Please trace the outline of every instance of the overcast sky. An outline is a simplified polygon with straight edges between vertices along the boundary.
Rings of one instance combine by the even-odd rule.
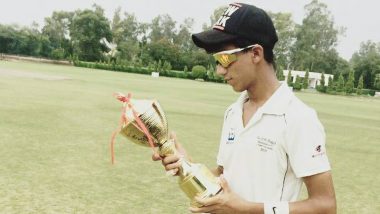
[[[177,23],[181,23],[185,18],[190,17],[195,19],[195,24],[193,32],[199,32],[203,23],[209,23],[209,18],[215,8],[237,1],[220,0],[0,0],[0,24],[11,24],[16,23],[22,25],[29,25],[34,21],[43,26],[44,17],[51,16],[52,12],[58,10],[69,11],[73,11],[77,9],[91,8],[92,3],[96,3],[105,9],[106,15],[111,21],[114,12],[117,7],[121,6],[123,11],[130,13],[134,13],[140,22],[148,22],[160,14],[169,14]],[[354,52],[358,50],[361,42],[369,40],[380,42],[380,15],[379,11],[380,1],[376,0],[320,0],[328,5],[329,10],[332,12],[336,25],[346,27],[346,31],[345,36],[339,38],[338,51],[343,58],[349,60]],[[312,0],[241,0],[240,2],[251,3],[268,11],[277,12],[289,12],[293,14],[293,18],[295,22],[301,24],[304,16],[304,6]]]

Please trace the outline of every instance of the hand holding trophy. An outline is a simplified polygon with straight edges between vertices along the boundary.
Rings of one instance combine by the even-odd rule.
[[[129,94],[128,97],[117,93],[116,98],[123,102],[123,107],[119,130],[113,133],[111,146],[112,158],[112,162],[114,162],[113,149],[113,144],[116,134],[120,132],[124,136],[132,142],[142,146],[158,148],[159,156],[166,157],[172,155],[178,155],[174,140],[169,138],[168,123],[163,110],[157,100],[141,100],[131,99]],[[222,189],[217,179],[205,165],[191,162],[182,156],[178,162],[180,165],[177,173],[179,178],[178,181],[179,185],[182,190],[191,200],[191,205],[198,206],[194,199],[195,196],[202,198],[212,197],[219,193]]]

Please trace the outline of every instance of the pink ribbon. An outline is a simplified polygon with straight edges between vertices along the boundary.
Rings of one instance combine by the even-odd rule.
[[[146,127],[145,125],[138,116],[138,115],[130,101],[131,97],[131,96],[130,92],[126,97],[124,94],[120,93],[114,93],[115,98],[122,102],[123,102],[122,110],[119,123],[118,128],[112,133],[110,146],[111,148],[111,152],[112,164],[114,164],[115,160],[114,148],[115,140],[116,137],[123,127],[128,121],[127,117],[126,116],[126,110],[131,109],[133,113],[134,119],[136,120],[137,124],[137,125],[133,123],[136,127],[144,133],[148,139],[148,141],[154,153],[156,153],[155,148],[154,150],[154,145],[152,136],[149,131]]]

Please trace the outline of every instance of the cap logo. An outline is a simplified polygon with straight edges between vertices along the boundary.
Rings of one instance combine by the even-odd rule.
[[[226,25],[227,20],[230,18],[232,14],[236,12],[242,5],[235,3],[233,3],[229,5],[229,6],[223,14],[218,20],[213,27],[215,29],[224,30],[224,29]]]

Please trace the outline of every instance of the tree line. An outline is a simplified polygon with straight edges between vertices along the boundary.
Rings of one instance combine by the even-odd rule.
[[[112,63],[120,65],[159,69],[163,70],[190,71],[195,67],[197,71],[202,70],[203,76],[214,75],[209,72],[215,68],[215,63],[211,56],[198,48],[191,42],[191,34],[195,23],[193,18],[188,18],[179,24],[167,14],[159,15],[149,23],[139,22],[134,14],[123,11],[119,7],[114,13],[112,20],[105,17],[104,9],[95,3],[92,8],[88,9],[72,11],[54,11],[50,17],[46,17],[42,29],[36,24],[27,27],[0,24],[0,53],[14,54],[41,57],[97,63]],[[317,0],[313,0],[305,6],[305,16],[300,24],[295,23],[291,14],[282,12],[276,13],[268,12],[272,18],[278,34],[279,40],[275,48],[277,73],[280,77],[283,69],[309,71],[329,74],[333,74],[335,83],[341,76],[346,83],[353,77],[354,87],[358,87],[361,77],[363,81],[363,88],[380,90],[380,43],[365,40],[349,61],[340,57],[336,49],[338,42],[338,37],[344,34],[345,29],[336,25],[332,15],[325,4]],[[225,6],[216,9],[210,18],[210,22],[202,24],[204,29],[210,29],[217,19],[224,12]],[[116,51],[111,55],[103,54],[110,51],[110,47],[100,40],[104,39],[115,45]]]

